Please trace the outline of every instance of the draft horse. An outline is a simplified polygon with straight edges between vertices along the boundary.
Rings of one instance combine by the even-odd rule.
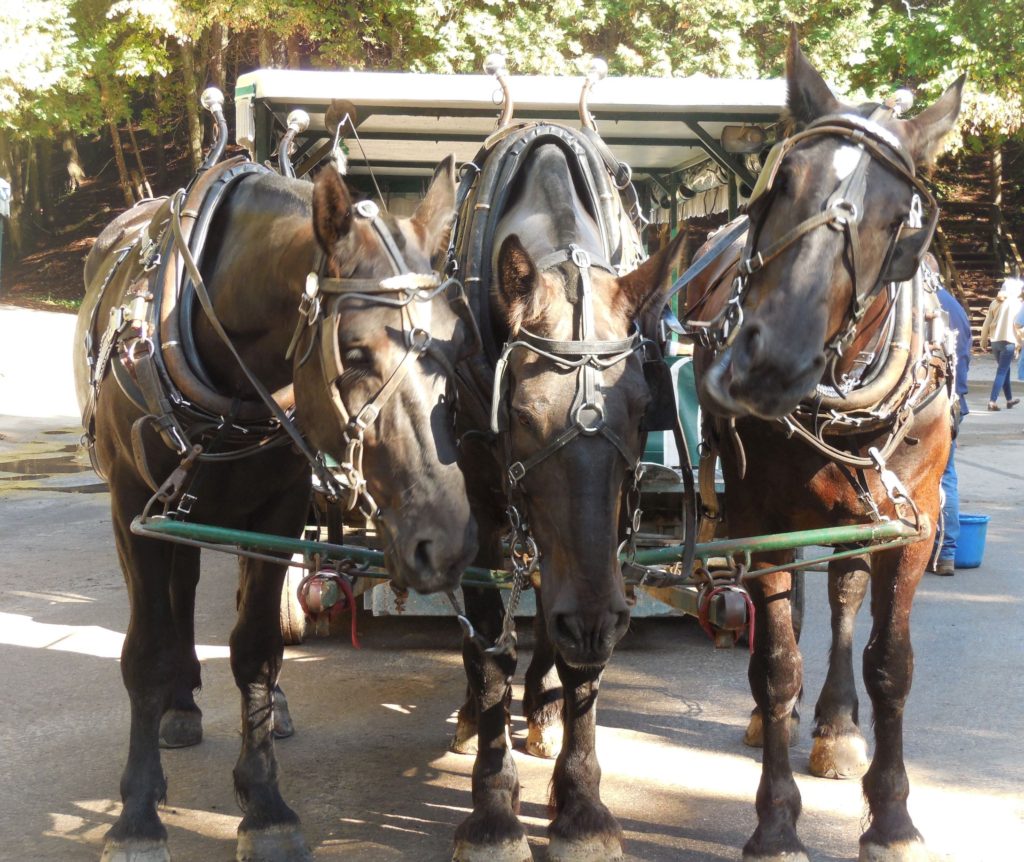
[[[482,335],[483,353],[459,367],[461,458],[481,542],[477,565],[501,566],[503,535],[511,530],[513,567],[518,579],[506,609],[497,591],[464,588],[467,613],[475,628],[464,640],[463,654],[470,696],[459,714],[454,750],[477,752],[472,781],[473,811],[455,832],[455,861],[523,862],[532,856],[519,818],[519,784],[507,737],[516,649],[511,627],[518,589],[532,579],[538,590],[533,660],[527,672],[524,706],[530,726],[528,750],[548,757],[559,752],[552,781],[548,858],[554,862],[622,858],[621,828],[600,798],[600,772],[595,749],[596,703],[602,672],[630,621],[618,555],[624,491],[633,488],[642,451],[642,420],[651,397],[642,365],[681,243],[674,242],[634,270],[640,245],[635,228],[628,222],[595,137],[550,124],[531,124],[506,130],[495,147],[476,159],[482,170],[459,214],[456,255]]]
[[[852,622],[870,577],[873,626],[863,659],[863,676],[874,710],[875,752],[863,781],[871,822],[860,840],[860,862],[904,862],[928,858],[923,841],[907,810],[909,786],[903,759],[903,713],[914,669],[908,622],[913,595],[927,564],[939,511],[939,479],[948,455],[951,430],[947,362],[928,321],[925,292],[915,274],[937,218],[934,199],[917,176],[959,115],[963,77],[914,119],[900,120],[883,104],[848,105],[838,101],[799,49],[794,32],[787,53],[788,111],[795,130],[770,156],[749,203],[749,226],[739,259],[713,286],[688,290],[687,314],[699,340],[695,355],[700,401],[711,419],[707,441],[719,451],[725,480],[725,509],[730,535],[753,535],[901,517],[921,525],[921,541],[831,564],[828,583],[834,621],[830,677],[816,708],[815,758],[822,773],[844,769],[859,736],[852,672]],[[791,618],[792,553],[756,555],[747,584],[758,620],[748,677],[763,727],[763,771],[756,799],[758,826],[744,848],[744,860],[807,860],[795,826],[802,806],[789,761],[790,717],[801,691],[802,664]],[[759,577],[756,569],[783,568]]]
[[[133,518],[155,506],[170,517],[287,536],[300,535],[309,511],[312,471],[318,472],[327,490],[372,514],[385,541],[388,566],[398,584],[426,592],[454,589],[477,549],[476,530],[457,463],[453,421],[453,366],[471,341],[451,285],[432,271],[431,258],[446,249],[454,207],[454,163],[450,158],[441,164],[415,214],[406,220],[383,217],[372,203],[355,201],[336,170],[324,168],[314,184],[282,177],[240,159],[205,166],[186,193],[138,205],[103,231],[85,264],[87,294],[78,320],[75,378],[91,455],[110,487],[113,529],[132,609],[120,665],[131,704],[130,753],[121,781],[122,811],[105,838],[104,862],[156,862],[170,858],[157,807],[167,794],[158,741],[169,720],[188,736],[201,728],[191,692],[201,684],[192,623],[200,548],[158,541],[132,532]],[[237,859],[252,862],[310,859],[297,817],[280,795],[273,739],[273,694],[283,657],[278,608],[288,559],[266,555],[241,561],[237,622],[230,636],[231,666],[242,700],[242,746],[233,777],[243,817],[238,829]],[[314,450],[331,454],[343,467],[341,475],[327,473]]]

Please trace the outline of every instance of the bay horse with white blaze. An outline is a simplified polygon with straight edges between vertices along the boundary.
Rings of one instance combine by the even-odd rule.
[[[926,566],[939,513],[939,480],[949,451],[951,427],[948,362],[928,327],[923,289],[914,274],[934,227],[934,199],[917,176],[959,115],[963,78],[912,120],[899,120],[887,106],[841,104],[802,54],[793,33],[787,54],[788,110],[796,132],[771,155],[751,198],[747,239],[729,270],[690,288],[686,312],[698,336],[696,360],[700,401],[710,418],[705,432],[720,454],[725,481],[726,516],[730,535],[748,536],[901,517],[918,524],[921,541],[830,564],[829,576],[834,628],[829,681],[817,706],[814,760],[820,773],[842,772],[858,748],[857,707],[852,677],[852,622],[870,574],[873,627],[864,655],[863,676],[874,709],[875,753],[862,782],[871,820],[860,840],[860,862],[918,862],[928,854],[907,810],[909,786],[903,759],[903,713],[914,669],[908,621],[913,595]],[[748,677],[763,727],[763,772],[756,799],[758,824],[742,855],[751,862],[808,859],[795,827],[802,805],[789,763],[790,717],[801,691],[802,664],[791,618],[792,553],[759,553],[746,580],[758,620]],[[759,577],[756,569],[783,568]]]
[[[547,858],[553,862],[622,859],[621,828],[600,797],[600,770],[595,751],[596,703],[602,672],[630,620],[618,556],[623,495],[633,480],[643,448],[641,422],[651,396],[641,365],[682,241],[676,241],[634,270],[640,245],[590,136],[549,123],[510,128],[486,159],[472,195],[461,208],[457,230],[458,263],[483,335],[484,353],[459,368],[461,380],[459,422],[467,487],[480,532],[479,565],[495,568],[503,564],[502,538],[511,525],[513,566],[520,587],[539,571],[533,660],[527,672],[524,705],[529,723],[528,750],[551,757],[562,744],[554,768]],[[459,714],[454,750],[477,752],[472,781],[473,813],[456,829],[455,862],[524,862],[532,857],[518,813],[519,784],[507,734],[516,649],[511,627],[517,588],[505,609],[497,591],[465,587],[466,609],[475,629],[464,641],[463,655],[469,683],[469,698]]]
[[[162,719],[195,740],[202,730],[191,692],[201,684],[192,625],[200,549],[133,533],[133,518],[161,503],[168,517],[295,537],[306,525],[311,493],[311,461],[328,489],[366,507],[385,539],[387,564],[398,584],[427,592],[454,589],[477,549],[476,532],[457,459],[452,417],[454,364],[464,352],[471,332],[430,260],[447,247],[454,205],[454,162],[441,163],[417,212],[409,219],[382,217],[370,202],[355,202],[334,167],[323,169],[314,184],[280,177],[238,158],[203,170],[186,193],[143,204],[118,218],[99,238],[86,263],[87,294],[79,319],[74,372],[94,463],[110,484],[113,528],[132,609],[120,665],[132,707],[128,761],[121,781],[122,811],[106,838],[103,862],[161,862],[170,858],[157,808],[168,792],[158,750]],[[269,554],[241,562],[238,619],[230,638],[232,671],[242,696],[242,744],[233,779],[243,817],[238,829],[237,859],[247,862],[294,862],[311,859],[296,816],[279,793],[273,738],[273,693],[283,657],[278,611],[288,558]],[[345,483],[325,470],[312,449],[331,454],[345,469]],[[292,407],[304,436],[290,432]]]

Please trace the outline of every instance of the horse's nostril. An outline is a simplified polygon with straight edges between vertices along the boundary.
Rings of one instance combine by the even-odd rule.
[[[582,634],[578,618],[572,615],[560,614],[555,617],[555,627],[556,633],[559,638],[579,644],[582,640]]]
[[[431,552],[433,543],[429,540],[422,540],[416,544],[414,555],[415,566],[418,571],[432,571],[434,567]]]

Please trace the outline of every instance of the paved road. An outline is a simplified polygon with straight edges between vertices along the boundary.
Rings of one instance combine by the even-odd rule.
[[[0,860],[94,860],[118,811],[118,778],[126,751],[128,710],[117,666],[127,606],[112,544],[105,491],[74,449],[79,434],[68,370],[72,318],[0,307],[0,667],[5,688],[0,723]],[[963,509],[992,515],[984,566],[947,578],[925,576],[913,614],[918,673],[907,712],[906,754],[912,783],[910,808],[936,859],[972,862],[1018,859],[1024,843],[1024,685],[1024,593],[1019,550],[1024,542],[1024,410],[984,413],[992,364],[978,360],[970,402],[978,409],[964,426],[960,457]],[[314,641],[288,651],[284,679],[298,727],[297,736],[279,745],[285,796],[300,813],[317,860],[446,860],[454,826],[468,813],[471,760],[446,752],[446,737],[463,688],[455,621],[378,619],[362,625],[363,651],[356,652],[340,638]],[[691,620],[635,621],[607,673],[598,715],[604,798],[624,825],[631,860],[736,860],[755,823],[752,802],[759,774],[759,754],[739,742],[749,707],[744,652],[714,650]],[[233,860],[233,835],[239,819],[229,777],[237,751],[238,702],[228,667],[226,643],[233,613],[234,561],[210,555],[201,586],[197,626],[205,677],[206,740],[200,747],[164,755],[171,790],[164,816],[177,862]],[[815,862],[854,859],[865,809],[858,785],[810,778],[804,767],[811,743],[806,726],[793,753],[804,803],[801,833]],[[824,582],[812,574],[804,641],[808,716],[824,675],[827,635]],[[549,764],[516,754],[523,786],[523,813],[538,860],[542,859]],[[866,613],[858,622],[858,643],[864,644],[868,624]],[[526,730],[518,719],[512,730],[520,746]]]

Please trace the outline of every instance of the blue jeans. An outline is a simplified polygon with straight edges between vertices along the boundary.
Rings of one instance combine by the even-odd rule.
[[[1018,381],[1024,381],[1024,351],[1023,349],[1018,363],[1017,376]]]
[[[1007,341],[993,341],[991,345],[991,351],[998,364],[989,400],[995,403],[1001,388],[1008,402],[1012,397],[1010,383],[1010,370],[1015,350],[1015,344]]]
[[[954,559],[956,552],[957,541],[960,533],[958,483],[955,461],[956,440],[953,440],[945,469],[941,479],[941,487],[944,493],[944,502],[942,511],[944,530],[941,546],[938,555],[939,560]]]

